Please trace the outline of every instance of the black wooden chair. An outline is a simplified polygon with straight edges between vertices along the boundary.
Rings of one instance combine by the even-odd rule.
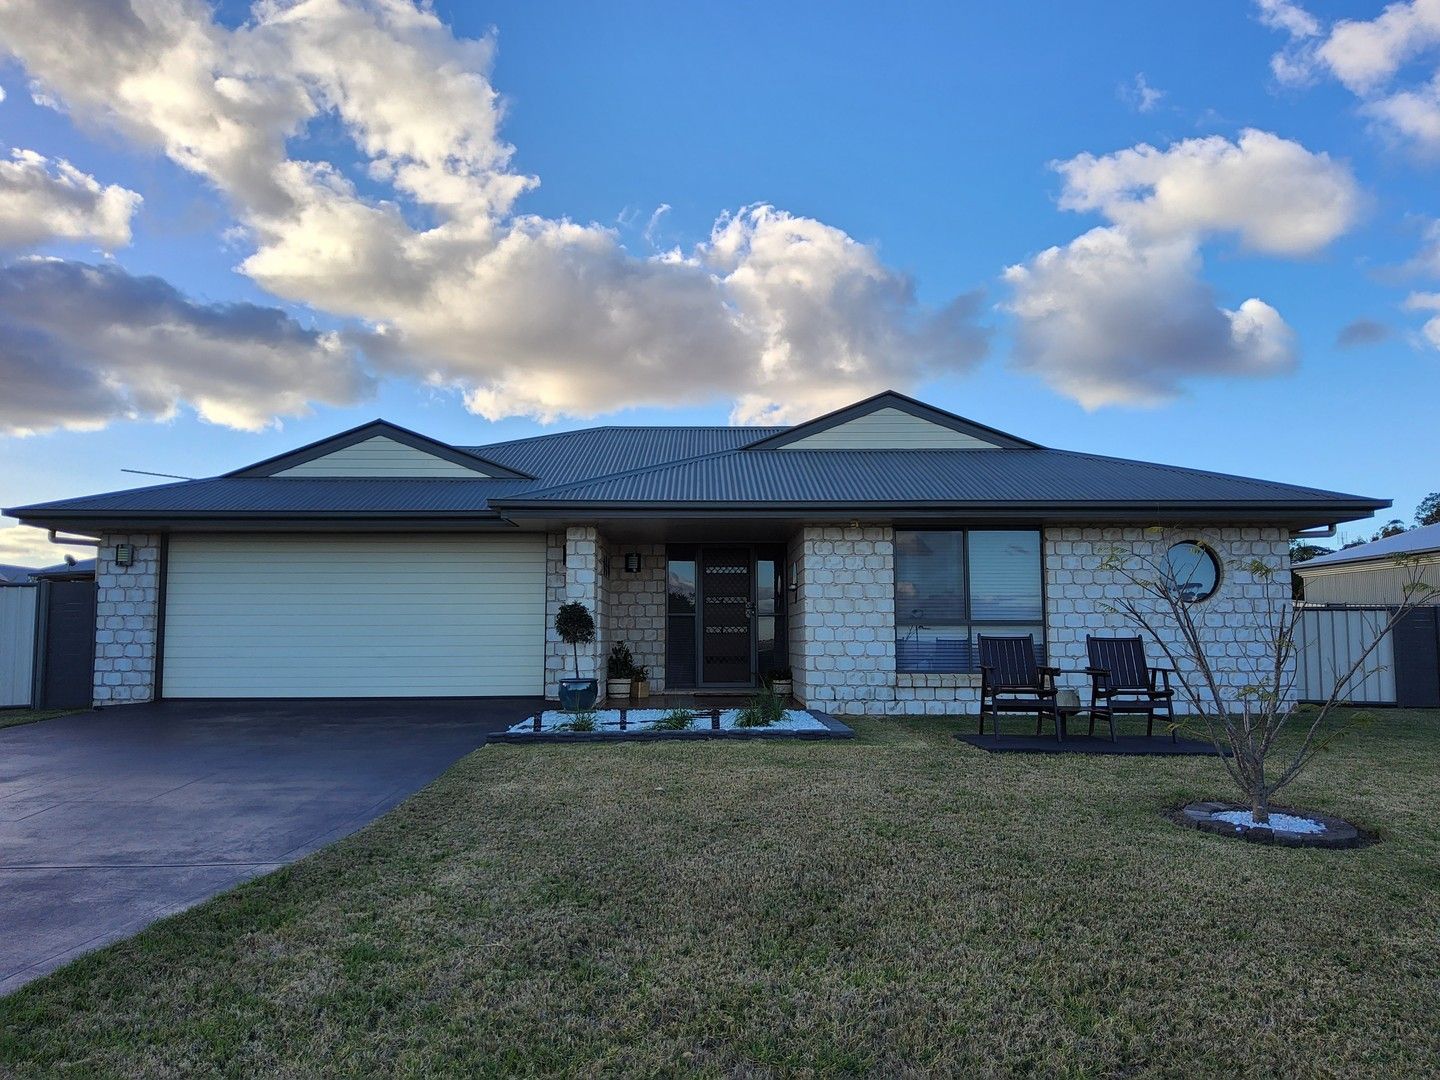
[[[1116,714],[1145,714],[1147,721],[1147,737],[1153,735],[1153,724],[1158,715],[1167,722],[1173,742],[1176,737],[1173,721],[1174,690],[1170,687],[1170,669],[1148,666],[1141,637],[1106,638],[1087,636],[1088,668],[1092,683],[1089,732],[1093,735],[1097,718],[1108,722],[1112,741],[1116,741],[1114,718]]]
[[[1036,717],[1036,735],[1040,734],[1046,717],[1054,723],[1057,741],[1063,739],[1062,722],[1057,708],[1055,679],[1058,669],[1037,664],[1033,635],[1017,636],[992,636],[980,635],[978,641],[981,681],[979,732],[983,736],[987,713],[991,716],[995,737],[1000,738],[998,724],[1001,713],[1033,713]]]

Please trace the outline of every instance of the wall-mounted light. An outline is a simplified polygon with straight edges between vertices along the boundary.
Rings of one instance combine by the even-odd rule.
[[[627,552],[624,557],[624,568],[627,573],[636,573],[640,572],[642,565],[642,557],[640,553],[636,552]]]
[[[129,543],[116,543],[114,551],[114,564],[121,567],[127,567],[133,564],[134,558],[134,546]]]

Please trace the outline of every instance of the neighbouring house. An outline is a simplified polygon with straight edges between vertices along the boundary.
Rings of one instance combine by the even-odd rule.
[[[595,613],[599,638],[578,657],[581,677],[601,676],[610,645],[625,639],[657,689],[749,688],[772,669],[793,668],[796,696],[810,706],[846,715],[973,711],[978,693],[975,640],[982,633],[1030,633],[1045,656],[1082,686],[1086,633],[1121,627],[1104,602],[1122,587],[1101,565],[1116,541],[1150,551],[1182,571],[1237,684],[1248,680],[1241,657],[1256,650],[1259,616],[1289,599],[1288,544],[1293,532],[1364,518],[1389,502],[1306,487],[1044,447],[890,391],[796,427],[598,427],[477,446],[452,446],[379,421],[217,477],[7,509],[25,523],[99,538],[96,704],[167,698],[549,695],[575,662],[550,625],[560,603],[581,600]],[[1283,569],[1273,580],[1253,576],[1243,564],[1260,557]],[[1187,530],[1181,541],[1156,539],[1155,525]]]
[[[1293,568],[1303,582],[1305,602],[1313,604],[1394,605],[1402,603],[1407,584],[1415,579],[1440,591],[1440,523],[1418,528],[1298,563]],[[1431,604],[1440,604],[1440,593],[1427,600]]]

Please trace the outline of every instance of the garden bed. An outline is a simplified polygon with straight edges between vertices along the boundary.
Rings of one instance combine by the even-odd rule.
[[[1272,808],[1269,826],[1252,824],[1249,808],[1231,802],[1205,801],[1191,803],[1179,809],[1173,817],[1177,824],[1217,835],[1249,842],[1294,847],[1313,847],[1339,849],[1359,847],[1375,841],[1373,836],[1342,819],[1320,814]]]
[[[853,730],[827,714],[811,710],[788,709],[772,723],[762,726],[740,726],[741,709],[686,710],[693,717],[688,727],[664,727],[665,720],[681,710],[642,709],[600,709],[588,714],[593,728],[576,730],[576,714],[562,710],[547,710],[518,723],[490,740],[517,743],[670,739],[762,738],[773,739],[824,739],[853,737]]]

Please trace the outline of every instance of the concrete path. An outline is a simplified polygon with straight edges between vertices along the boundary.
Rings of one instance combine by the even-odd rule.
[[[456,701],[174,702],[116,707],[0,730],[0,995],[76,957],[347,835],[398,804],[498,731],[541,706],[532,698]]]

